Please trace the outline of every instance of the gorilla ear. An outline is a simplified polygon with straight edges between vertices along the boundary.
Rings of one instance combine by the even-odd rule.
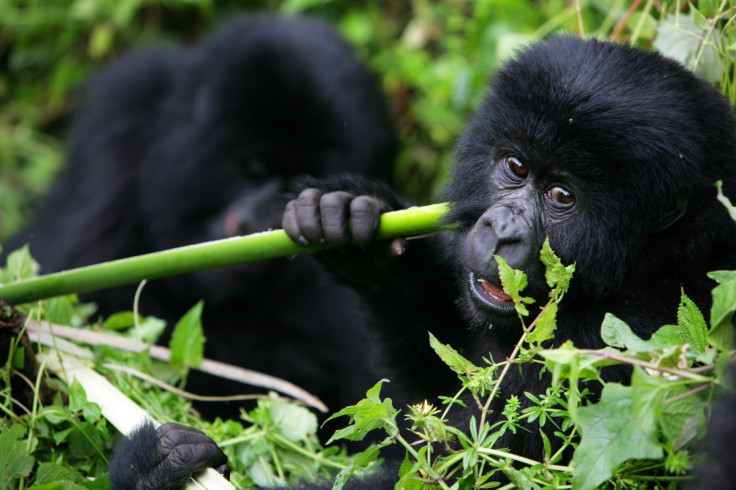
[[[675,204],[671,210],[654,226],[653,225],[652,233],[658,233],[668,228],[680,219],[686,212],[690,197],[691,190],[688,190],[688,192],[677,197]]]

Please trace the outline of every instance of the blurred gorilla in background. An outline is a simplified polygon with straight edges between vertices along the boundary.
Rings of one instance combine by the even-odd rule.
[[[323,22],[301,18],[280,18],[264,15],[239,18],[201,45],[188,48],[151,48],[130,55],[95,77],[85,87],[84,102],[77,114],[65,169],[30,225],[3,246],[6,253],[28,242],[33,256],[47,273],[174,247],[279,227],[285,200],[282,196],[290,178],[301,175],[324,176],[345,172],[389,180],[397,143],[380,84],[332,29]],[[334,409],[355,402],[376,379],[368,367],[365,333],[358,327],[354,292],[332,282],[311,260],[300,257],[212,270],[152,282],[143,290],[140,313],[165,318],[171,326],[192,304],[204,298],[203,322],[207,339],[205,356],[282,377],[311,391]],[[82,300],[96,302],[102,315],[133,308],[134,285],[82,295]],[[203,395],[243,393],[243,385],[215,383],[191,373],[188,388]]]

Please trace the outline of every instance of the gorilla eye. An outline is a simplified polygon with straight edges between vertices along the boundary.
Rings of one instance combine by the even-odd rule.
[[[551,199],[556,202],[565,205],[569,205],[574,202],[574,198],[571,192],[559,186],[556,186],[551,188],[546,191],[546,195]]]
[[[516,158],[510,157],[505,159],[505,163],[508,168],[512,173],[518,177],[523,178],[527,177],[529,171],[528,167],[527,167]]]

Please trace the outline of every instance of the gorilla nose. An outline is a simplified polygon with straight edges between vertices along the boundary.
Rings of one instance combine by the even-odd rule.
[[[487,210],[475,225],[471,238],[474,242],[474,247],[479,256],[489,258],[495,255],[502,256],[513,268],[524,268],[536,254],[533,228],[521,211],[504,206],[497,206]]]

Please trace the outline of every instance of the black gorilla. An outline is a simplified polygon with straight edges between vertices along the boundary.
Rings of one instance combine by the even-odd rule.
[[[328,25],[315,20],[252,16],[238,19],[203,44],[187,49],[150,49],[130,55],[95,78],[86,87],[84,104],[74,125],[66,170],[29,227],[4,246],[7,252],[27,242],[45,273],[187,244],[279,227],[286,199],[284,194],[291,177],[304,174],[321,176],[348,171],[387,180],[395,154],[396,140],[379,83]],[[355,324],[355,294],[346,287],[334,284],[310,259],[300,258],[208,271],[150,283],[143,292],[140,312],[165,318],[171,324],[199,299],[206,301],[203,320],[207,336],[206,355],[285,378],[307,388],[335,409],[356,401],[372,383],[363,333]],[[83,299],[96,302],[104,314],[132,308],[135,286],[86,294]],[[202,380],[191,375],[189,387],[202,394],[213,394],[211,379]],[[244,386],[232,385],[216,394],[241,393]]]
[[[372,242],[378,213],[402,205],[390,191],[357,179],[314,180],[287,208],[282,224],[296,242],[327,242],[345,249],[320,253],[322,259],[358,291],[371,308],[370,328],[375,332],[392,379],[392,398],[411,403],[457,392],[458,380],[428,347],[427,330],[478,364],[490,352],[495,360],[508,357],[521,332],[510,298],[502,291],[494,254],[529,276],[528,294],[544,305],[548,291],[538,253],[546,236],[564,264],[577,263],[572,285],[559,308],[554,346],[570,338],[577,347],[601,348],[600,325],[607,311],[626,321],[640,337],[647,338],[662,325],[675,322],[681,287],[706,313],[709,309],[711,283],[706,277],[707,271],[736,268],[733,246],[736,227],[716,198],[715,182],[720,178],[732,199],[736,190],[734,123],[728,102],[713,89],[674,61],[622,45],[559,36],[524,50],[493,77],[490,91],[458,143],[456,164],[447,190],[452,209],[447,221],[458,224],[450,233],[409,242],[401,255],[390,253],[388,244]],[[550,381],[548,373],[540,377],[538,365],[524,364],[524,372],[511,368],[489,413],[502,414],[506,397],[516,394],[525,408],[523,392],[543,393]],[[495,446],[541,460],[543,445],[536,426],[527,431],[506,432]],[[151,456],[146,471],[165,456],[159,444],[144,443],[140,435],[127,444]],[[458,427],[466,427],[477,406],[471,400],[454,421]],[[611,369],[605,374],[609,380],[626,380],[627,370]],[[360,247],[344,248],[350,232]],[[113,478],[120,474],[121,458],[113,463]]]

